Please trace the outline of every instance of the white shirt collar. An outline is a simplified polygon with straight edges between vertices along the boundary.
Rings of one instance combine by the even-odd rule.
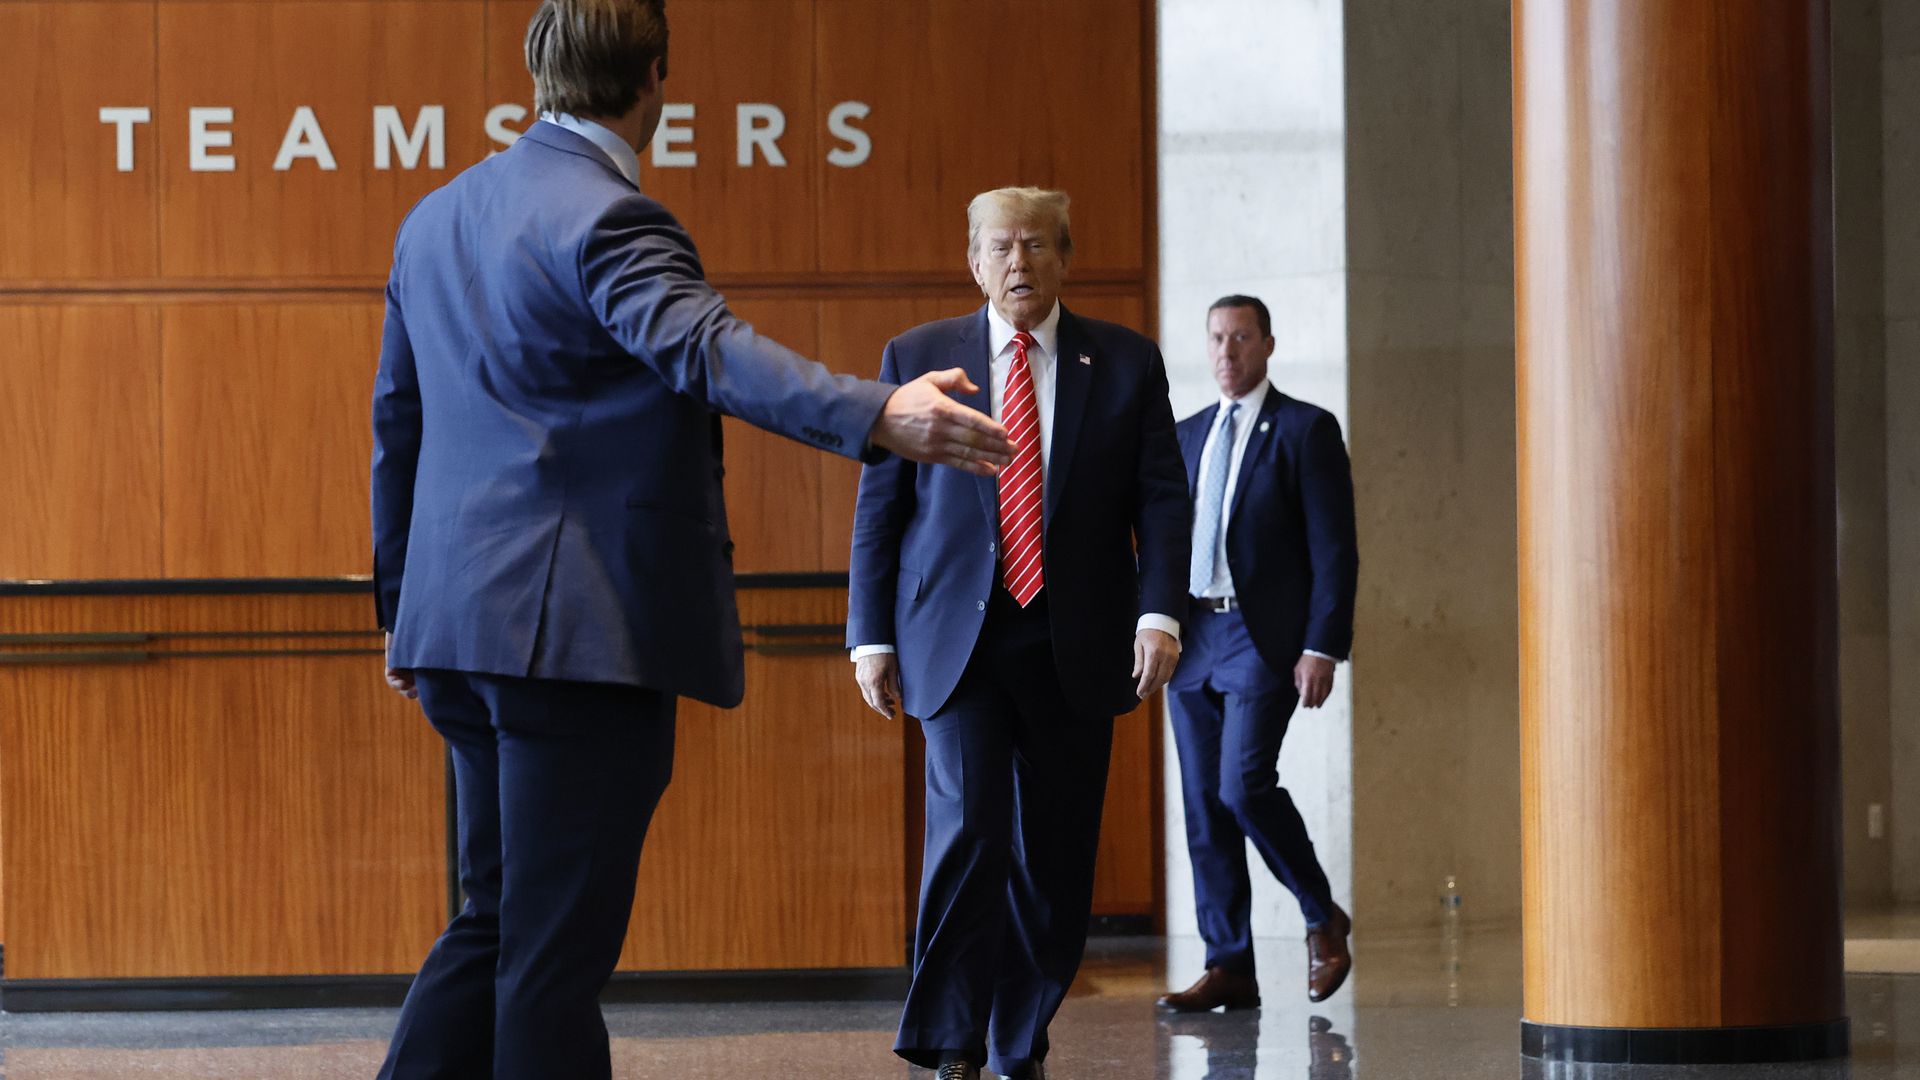
[[[638,156],[634,149],[612,131],[599,123],[563,113],[545,112],[540,115],[540,120],[553,124],[588,139],[607,157],[614,168],[638,188],[640,184]]]
[[[1017,331],[998,311],[990,301],[987,307],[989,326],[989,358],[996,358],[1005,350]],[[1056,301],[1047,317],[1030,332],[1048,359],[1057,356],[1057,338],[1061,309],[1060,303]]]
[[[1263,378],[1255,388],[1239,399],[1232,398],[1223,393],[1220,399],[1220,407],[1223,412],[1237,401],[1242,407],[1241,413],[1236,423],[1250,415],[1257,415],[1261,411],[1271,383]]]

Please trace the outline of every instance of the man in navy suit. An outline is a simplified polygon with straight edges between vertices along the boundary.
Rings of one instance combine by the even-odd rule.
[[[1178,748],[1199,929],[1207,947],[1206,972],[1192,987],[1160,998],[1162,1008],[1189,1011],[1258,1006],[1246,847],[1249,840],[1272,872],[1297,898],[1307,925],[1308,997],[1317,1003],[1337,991],[1352,966],[1347,942],[1352,922],[1335,901],[1297,808],[1276,775],[1282,741],[1297,703],[1318,709],[1332,692],[1335,670],[1350,648],[1358,566],[1352,475],[1337,420],[1325,410],[1282,394],[1267,381],[1267,364],[1274,347],[1269,312],[1258,298],[1232,295],[1215,302],[1208,314],[1209,353],[1221,401],[1180,423],[1178,430],[1194,504],[1186,654],[1169,687],[1169,709]]]
[[[531,19],[525,46],[541,117],[512,148],[466,171],[415,207],[397,237],[374,407],[372,510],[379,619],[389,632],[388,681],[419,701],[451,751],[456,781],[460,877],[468,902],[433,948],[406,998],[382,1078],[607,1078],[610,1052],[597,1000],[624,942],[645,829],[670,777],[677,695],[731,707],[743,697],[743,667],[723,494],[719,417],[723,413],[834,452],[875,460],[887,450],[990,476],[1012,452],[1002,428],[943,394],[976,389],[958,372],[935,373],[902,387],[838,377],[753,332],[708,285],[690,239],[667,211],[638,192],[638,148],[648,143],[662,110],[667,36],[662,0],[547,0]]]
[[[1072,250],[1066,195],[1017,187],[986,192],[969,205],[969,265],[988,302],[974,314],[915,327],[888,343],[881,366],[883,381],[959,366],[983,391],[967,399],[1003,422],[1017,449],[997,480],[893,459],[867,465],[860,483],[853,538],[848,638],[862,695],[877,712],[919,717],[926,737],[926,838],[913,974],[895,1052],[949,1080],[977,1076],[983,1063],[1010,1077],[1044,1077],[1048,1026],[1072,981],[1084,949],[1114,719],[1163,686],[1178,657],[1190,519],[1162,360],[1154,343],[1123,327],[1076,316],[1057,302]]]

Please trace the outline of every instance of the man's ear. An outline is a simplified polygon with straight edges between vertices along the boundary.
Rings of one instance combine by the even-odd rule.
[[[647,81],[642,91],[650,93],[661,89],[666,77],[666,62],[664,57],[656,57],[649,67]]]

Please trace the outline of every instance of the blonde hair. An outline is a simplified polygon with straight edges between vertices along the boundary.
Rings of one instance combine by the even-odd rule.
[[[968,256],[972,259],[977,253],[980,231],[994,220],[1029,225],[1052,222],[1057,224],[1057,245],[1062,257],[1070,256],[1072,249],[1069,216],[1070,197],[1064,192],[1034,187],[1006,187],[983,192],[973,198],[967,207],[968,227]]]

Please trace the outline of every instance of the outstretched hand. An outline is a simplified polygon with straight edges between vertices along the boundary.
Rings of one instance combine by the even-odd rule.
[[[1013,447],[1003,426],[982,413],[951,400],[949,393],[976,394],[980,389],[968,379],[963,369],[954,368],[928,373],[900,386],[889,398],[869,435],[869,443],[917,462],[950,465],[978,475],[993,476],[1012,459]]]

